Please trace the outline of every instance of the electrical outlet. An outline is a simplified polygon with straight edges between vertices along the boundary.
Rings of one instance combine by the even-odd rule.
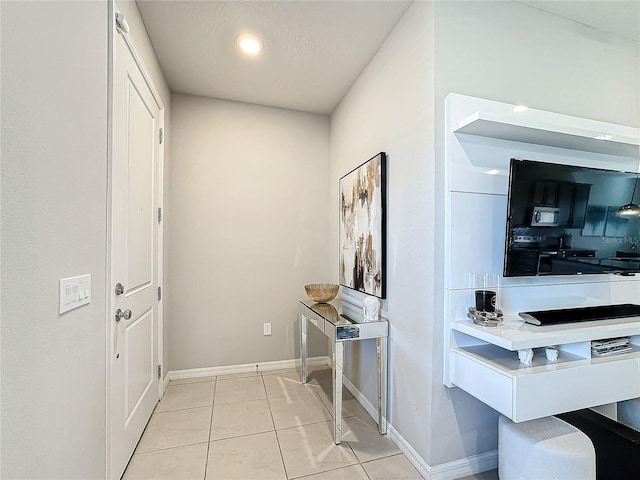
[[[263,326],[263,335],[267,336],[271,335],[271,323],[264,323]]]

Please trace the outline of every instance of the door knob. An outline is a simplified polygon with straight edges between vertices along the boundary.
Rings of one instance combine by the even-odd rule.
[[[115,319],[118,323],[121,319],[129,320],[131,317],[132,313],[130,309],[126,309],[124,312],[120,309],[118,308],[115,312]]]

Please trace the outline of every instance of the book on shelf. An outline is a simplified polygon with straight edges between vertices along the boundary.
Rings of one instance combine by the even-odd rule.
[[[591,351],[593,356],[603,356],[619,354],[630,352],[634,349],[631,345],[630,337],[620,337],[618,338],[600,340],[595,340],[591,342]]]

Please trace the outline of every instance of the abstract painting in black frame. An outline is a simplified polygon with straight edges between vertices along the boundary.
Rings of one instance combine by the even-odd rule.
[[[385,222],[386,186],[386,154],[381,152],[339,179],[339,281],[340,285],[381,298],[386,298],[385,264],[386,260],[386,227]]]

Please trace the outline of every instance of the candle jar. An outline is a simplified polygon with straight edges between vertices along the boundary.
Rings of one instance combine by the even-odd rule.
[[[473,294],[472,306],[469,309],[468,315],[476,324],[484,326],[493,327],[497,326],[502,320],[502,312],[500,308],[500,277],[498,274],[486,273],[475,273],[471,275],[471,290]]]

